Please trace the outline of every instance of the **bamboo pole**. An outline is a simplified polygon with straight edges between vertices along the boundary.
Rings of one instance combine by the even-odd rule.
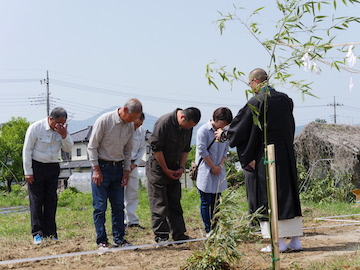
[[[280,270],[279,244],[278,220],[278,212],[277,195],[276,176],[275,153],[275,149],[273,144],[267,146],[267,157],[268,163],[267,163],[269,174],[269,188],[270,198],[268,198],[270,203],[269,212],[269,218],[271,233],[271,241],[273,260],[273,269]]]

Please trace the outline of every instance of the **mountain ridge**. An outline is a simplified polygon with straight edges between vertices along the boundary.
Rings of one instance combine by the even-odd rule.
[[[89,126],[93,126],[97,118],[103,114],[117,109],[118,108],[117,106],[113,106],[87,119],[81,120],[69,120],[68,122],[69,126],[68,127],[69,134],[79,131],[88,127]],[[146,130],[152,132],[154,124],[155,124],[158,118],[152,115],[145,112],[144,111],[145,116],[145,120],[142,127]],[[191,142],[192,145],[196,144],[196,135],[198,128],[204,124],[206,122],[200,122],[199,124],[195,126],[193,130],[193,134]],[[295,132],[295,136],[298,134],[305,125],[301,125],[303,126],[296,126]]]

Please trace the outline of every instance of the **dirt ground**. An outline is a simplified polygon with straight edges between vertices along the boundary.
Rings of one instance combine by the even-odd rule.
[[[0,264],[0,269],[19,269],[23,270],[36,269],[58,270],[63,269],[98,269],[113,270],[117,269],[142,270],[158,269],[177,270],[193,252],[200,248],[202,242],[193,242],[169,247],[146,247],[135,251],[131,250],[110,252],[100,255],[96,253],[86,255],[65,257],[60,258],[8,264]],[[344,222],[322,221],[311,225],[307,223],[307,228],[316,227],[311,229],[305,229],[302,239],[303,250],[299,252],[281,253],[280,258],[281,269],[307,269],[310,263],[326,261],[336,259],[340,256],[354,259],[360,256],[360,225],[328,227],[330,226],[344,224]],[[46,242],[38,246],[33,245],[30,241],[3,243],[0,257],[1,261],[69,253],[87,251],[91,250],[86,242],[91,241],[83,237],[67,241],[61,240],[56,242],[52,241]],[[268,269],[271,265],[271,255],[258,251],[269,243],[265,241],[261,243],[247,243],[239,246],[239,250],[243,255],[241,261],[231,269],[254,269]],[[146,230],[140,239],[134,239],[133,244],[140,245],[153,243],[153,235],[150,230]],[[199,230],[191,230],[187,233],[194,238],[201,238]],[[350,266],[344,265],[342,269],[359,270],[360,266]],[[138,230],[133,228],[126,233],[131,234],[131,230]]]

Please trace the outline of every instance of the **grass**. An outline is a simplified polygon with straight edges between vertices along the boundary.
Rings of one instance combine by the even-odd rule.
[[[68,189],[59,195],[59,199],[57,217],[58,233],[61,240],[75,239],[81,239],[82,247],[85,250],[95,249],[95,231],[92,216],[93,211],[91,194],[87,193],[79,193],[72,189]],[[5,214],[0,214],[0,249],[7,246],[16,245],[20,245],[16,242],[31,242],[30,225],[30,216],[28,211]],[[326,203],[322,203],[302,202],[304,217],[304,222],[313,222],[314,217],[360,214],[360,207],[355,207],[355,204],[342,203],[338,202]],[[196,189],[183,189],[182,204],[187,227],[190,231],[188,235],[192,235],[191,230],[198,230],[203,231],[203,224],[200,215],[199,206],[200,202],[199,195]],[[29,205],[26,188],[15,187],[15,192],[10,194],[4,193],[0,193],[0,207],[5,207],[23,205]],[[331,261],[311,264],[311,270],[326,269],[340,269],[339,266],[349,265],[350,267],[360,265],[360,258],[347,257],[342,256],[340,257],[334,257]],[[137,212],[140,218],[141,224],[147,228],[151,228],[149,205],[147,191],[144,187],[139,190],[139,206]],[[134,241],[137,244],[148,244],[147,240],[151,234],[148,229],[147,232],[140,231],[134,231],[126,237],[130,242]],[[236,204],[232,207],[237,207],[240,212],[247,212],[247,206],[245,188],[240,186]],[[106,227],[110,235],[111,229],[111,214],[110,207],[108,207]],[[295,265],[293,269],[297,269]]]
[[[69,188],[62,192],[59,196],[57,212],[57,222],[59,238],[64,239],[72,239],[82,235],[94,239],[90,242],[95,242],[95,231],[92,216],[93,211],[92,202],[92,197],[90,193],[79,193],[75,189]],[[30,215],[28,211],[25,212],[13,213],[0,215],[0,239],[8,238],[21,239],[31,239]],[[200,228],[201,221],[199,211],[199,196],[196,189],[184,189],[183,194],[182,203],[184,215],[187,219],[187,227],[193,227]],[[8,194],[4,193],[0,194],[0,207],[4,207],[24,205],[29,205],[26,188],[22,188],[20,192],[16,192]],[[139,193],[139,206],[137,212],[142,226],[149,228],[151,227],[150,212],[147,190],[144,188],[140,188]],[[106,219],[106,226],[108,233],[111,228],[111,213],[109,204]],[[141,236],[141,232],[137,232],[133,237]]]

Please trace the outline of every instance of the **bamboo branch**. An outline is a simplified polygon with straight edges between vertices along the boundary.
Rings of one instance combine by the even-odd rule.
[[[354,45],[359,45],[360,43],[360,42],[355,42],[357,43],[352,43],[336,44],[331,45],[315,46],[317,45],[307,46],[308,47],[314,47],[312,48],[319,47],[329,48],[336,47],[340,47]],[[305,46],[298,44],[300,45],[293,44],[289,44],[282,41],[276,41],[282,45],[290,47],[305,47]]]

